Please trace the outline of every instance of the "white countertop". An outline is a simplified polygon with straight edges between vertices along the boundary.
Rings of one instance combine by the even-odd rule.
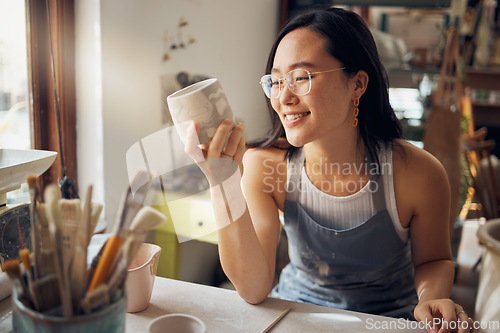
[[[299,303],[270,298],[258,305],[252,305],[245,302],[235,291],[175,280],[157,277],[155,283],[150,306],[144,311],[133,314],[127,314],[126,321],[126,333],[144,332],[147,326],[152,319],[166,314],[181,313],[193,315],[205,322],[209,333],[216,332],[250,332],[254,333],[261,332],[281,314],[286,308],[291,307],[291,311],[279,322],[273,327],[272,332],[354,332],[427,332],[418,327],[417,323],[379,316],[370,315],[308,304]]]

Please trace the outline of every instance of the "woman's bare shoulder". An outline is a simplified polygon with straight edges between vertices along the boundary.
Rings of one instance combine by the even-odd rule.
[[[257,148],[253,148],[246,151],[243,160],[244,166],[243,181],[245,193],[249,194],[253,193],[257,195],[258,193],[270,195],[276,203],[279,208],[282,209],[286,192],[286,175],[287,169],[286,154],[286,150],[273,147],[263,149]]]
[[[434,174],[440,177],[446,174],[444,169],[440,161],[427,151],[408,142],[403,140],[395,140],[393,147],[393,162],[394,166],[402,175],[407,176],[411,175],[416,176],[420,175],[430,177]]]
[[[409,226],[410,221],[414,220],[416,215],[426,216],[424,212],[434,205],[438,205],[445,206],[449,196],[449,184],[446,172],[443,166],[433,155],[421,148],[402,140],[396,140],[393,146],[393,173],[395,195],[401,224],[405,227]]]
[[[274,164],[275,163],[286,162],[285,157],[287,150],[280,149],[275,147],[268,148],[251,148],[246,151],[244,157],[244,162],[248,161],[249,162],[258,163],[268,159],[272,160]]]

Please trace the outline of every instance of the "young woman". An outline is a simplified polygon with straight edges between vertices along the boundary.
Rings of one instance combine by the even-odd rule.
[[[389,316],[409,318],[430,322],[437,317],[449,322],[470,321],[461,306],[449,299],[453,280],[454,268],[451,257],[448,222],[450,191],[445,170],[433,156],[401,139],[401,128],[389,103],[386,74],[380,62],[372,35],[360,17],[353,12],[334,8],[301,15],[291,21],[280,33],[270,53],[266,74],[260,82],[270,103],[273,128],[268,138],[253,145],[253,149],[245,150],[242,125],[223,121],[210,144],[202,146],[210,178],[219,178],[211,185],[224,184],[222,194],[219,186],[211,192],[218,222],[220,260],[224,270],[242,298],[251,303],[259,303],[269,295],[285,299]],[[281,224],[280,213],[288,239],[290,263],[283,269],[278,285],[273,289],[276,253]],[[243,175],[242,192],[236,177],[223,176],[221,165],[210,161],[228,161],[239,165]],[[190,155],[202,156],[191,143]],[[224,179],[233,179],[233,185],[222,183]]]

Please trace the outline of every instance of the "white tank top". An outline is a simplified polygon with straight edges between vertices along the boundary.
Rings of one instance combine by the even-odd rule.
[[[337,230],[346,230],[359,226],[371,217],[376,213],[374,207],[370,190],[373,188],[368,182],[362,189],[351,195],[339,197],[330,195],[318,189],[310,180],[307,175],[304,167],[302,165],[300,185],[301,189],[298,200],[301,205],[310,216],[319,223],[327,227]],[[379,152],[380,172],[384,183],[385,193],[385,198],[387,205],[387,210],[394,224],[395,229],[403,242],[407,242],[409,235],[409,228],[405,228],[401,225],[397,210],[394,187],[393,175],[392,152],[391,148],[382,147]],[[349,186],[349,184],[344,184],[344,186]]]

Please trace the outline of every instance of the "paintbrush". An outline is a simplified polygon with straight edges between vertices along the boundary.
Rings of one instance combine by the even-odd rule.
[[[139,210],[141,208],[147,192],[151,183],[151,179],[149,175],[146,171],[140,171],[134,178],[123,197],[117,220],[115,224],[115,229],[110,237],[104,246],[104,250],[93,275],[87,291],[92,291],[105,281],[108,277],[111,268],[114,262],[116,256],[123,242],[123,238],[122,231],[128,226]],[[134,193],[132,189],[136,190]]]
[[[29,293],[30,299],[31,299],[36,310],[39,310],[39,302],[38,295],[35,294],[33,287],[33,283],[34,281],[32,271],[31,263],[30,254],[28,249],[20,249],[19,254],[26,272],[27,276],[28,283],[27,284],[27,290]]]
[[[82,300],[80,305],[82,309],[83,309],[85,313],[89,313],[98,308],[109,304],[110,302],[108,287],[106,284],[102,284],[94,290],[86,293],[85,297]]]
[[[103,283],[104,283],[107,278],[116,256],[119,251],[121,246],[123,242],[123,238],[122,238],[117,235],[113,235],[108,239],[103,248],[103,252],[92,275],[90,283],[87,290],[87,293],[94,290]]]
[[[140,246],[145,240],[148,232],[152,229],[157,227],[166,221],[165,215],[150,206],[144,206],[139,211],[132,222],[129,229],[129,233],[127,237],[127,240],[124,245],[125,259],[126,257],[127,267],[136,254]]]
[[[70,264],[74,256],[76,240],[77,235],[81,219],[82,212],[80,199],[60,199],[58,203],[59,205],[61,222],[62,230],[61,228],[62,235],[63,261],[64,271],[66,275],[69,275],[70,269]]]
[[[165,216],[157,210],[147,206],[141,208],[134,218],[128,231],[128,235],[112,267],[108,281],[109,292],[111,297],[117,289],[125,283],[127,273],[127,269],[135,255],[136,255],[142,243],[144,242],[149,230],[158,226],[166,220]]]
[[[103,205],[98,203],[92,203],[91,209],[90,226],[88,230],[87,242],[87,246],[88,246],[93,235],[98,222],[100,217],[100,215],[103,209]]]
[[[119,251],[116,259],[110,272],[108,280],[106,284],[108,288],[109,297],[112,298],[115,291],[124,285],[127,275],[127,268],[126,259],[123,251]],[[124,241],[124,247],[127,243],[127,241]]]
[[[11,279],[16,289],[19,296],[19,299],[23,298],[26,303],[30,304],[30,295],[28,289],[24,280],[21,274],[21,269],[19,260],[15,259],[5,261],[2,265],[2,271],[6,272],[7,276]]]
[[[83,210],[77,233],[74,256],[71,265],[70,275],[71,285],[71,292],[73,304],[78,307],[80,303],[79,302],[86,285],[87,251],[88,241],[88,237],[90,226],[90,222],[92,210],[92,202],[91,204],[93,186],[89,186],[87,192]]]
[[[50,273],[34,281],[32,286],[33,294],[38,296],[39,303],[39,307],[38,311],[43,313],[43,312],[51,310],[58,308],[61,304],[61,299],[57,274],[53,273]]]
[[[71,317],[73,312],[72,310],[71,295],[69,284],[63,263],[62,234],[62,222],[59,204],[60,194],[58,187],[52,183],[45,189],[46,211],[52,243],[52,248],[54,256],[55,266],[58,279],[61,302],[64,316],[67,317]]]
[[[52,250],[53,246],[51,239],[47,217],[45,203],[38,202],[36,209],[37,209],[37,213],[40,235],[40,252],[36,254],[37,258],[37,272],[38,270],[37,278],[50,274],[55,272],[55,266],[54,255]]]
[[[94,257],[91,262],[90,267],[88,267],[86,277],[87,279],[85,288],[88,289],[89,286],[96,269],[97,266],[103,253],[105,246],[106,248],[107,238],[105,242],[103,245],[100,249],[99,251]]]
[[[31,234],[33,250],[34,274],[36,279],[39,275],[38,267],[40,266],[38,254],[40,253],[41,246],[40,241],[41,241],[40,228],[37,211],[38,191],[38,185],[37,187],[38,177],[35,175],[28,175],[26,178],[28,185],[30,196],[30,212],[31,230]]]

